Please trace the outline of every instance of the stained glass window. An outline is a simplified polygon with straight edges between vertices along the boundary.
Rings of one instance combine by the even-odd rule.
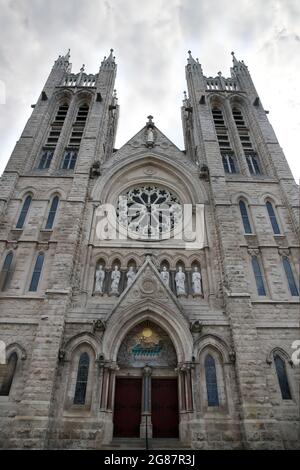
[[[282,399],[292,399],[292,398],[288,381],[285,364],[284,360],[277,354],[274,355],[274,360],[278,379],[282,397]]]
[[[79,361],[77,377],[76,384],[74,399],[74,404],[78,404],[81,405],[85,404],[86,393],[88,378],[89,368],[89,364],[90,360],[87,352],[81,354]]]
[[[170,191],[164,188],[158,187],[154,185],[145,185],[147,186],[134,187],[121,196],[119,200],[118,215],[120,224],[126,226],[128,223],[128,232],[129,236],[137,236],[137,238],[152,240],[159,239],[166,237],[167,238],[171,231],[182,221],[182,217],[180,201],[177,196]]]
[[[258,295],[261,296],[266,296],[266,292],[265,288],[264,283],[262,272],[258,261],[257,256],[252,256],[252,265],[256,283]]]
[[[290,263],[287,257],[283,257],[283,264],[286,275],[288,282],[290,291],[292,296],[298,296],[299,294],[298,287],[297,287],[295,279],[293,273]]]
[[[6,255],[2,268],[1,273],[1,290],[4,291],[9,285],[13,272],[12,268],[13,254],[14,253],[10,252]]]
[[[40,253],[37,257],[34,269],[32,276],[31,282],[30,284],[29,291],[37,291],[39,281],[43,265],[44,259],[44,254],[42,253]]]
[[[278,224],[273,206],[271,202],[269,201],[267,201],[266,205],[268,213],[272,227],[274,234],[280,234],[280,229]]]
[[[56,213],[59,201],[59,200],[58,196],[55,196],[52,200],[52,201],[49,212],[45,228],[48,229],[52,229]]]
[[[219,406],[219,402],[217,382],[215,362],[214,358],[210,355],[207,355],[205,359],[205,372],[206,380],[207,394],[208,406]]]
[[[23,228],[26,217],[32,200],[32,196],[28,195],[25,200],[22,207],[17,223],[16,228],[20,229]]]
[[[248,234],[252,233],[250,222],[248,214],[246,205],[244,201],[240,200],[239,202],[239,206],[242,219],[244,228],[246,234]]]

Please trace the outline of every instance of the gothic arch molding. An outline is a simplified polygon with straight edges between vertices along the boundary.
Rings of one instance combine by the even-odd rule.
[[[221,356],[224,363],[231,363],[230,356],[230,348],[226,342],[223,339],[216,335],[211,334],[207,334],[202,336],[196,341],[195,345],[195,349],[196,357],[200,357],[201,354],[204,349],[209,347],[214,349],[218,351]]]
[[[10,343],[6,348],[6,353],[7,359],[12,353],[16,352],[18,357],[18,359],[24,360],[27,358],[27,354],[25,348],[21,345],[18,343]]]
[[[146,320],[151,321],[159,326],[168,333],[172,341],[177,354],[177,359],[179,363],[184,362],[190,362],[192,357],[192,346],[193,340],[186,319],[180,314],[174,310],[170,309],[164,304],[152,299],[143,299],[143,300],[122,310],[121,314],[117,309],[108,320],[106,330],[103,337],[103,353],[106,360],[116,361],[118,352],[122,341],[132,328]]]
[[[112,165],[103,176],[96,184],[92,192],[92,198],[103,203],[109,202],[114,204],[121,192],[134,185],[143,184],[147,181],[147,183],[159,184],[171,189],[176,194],[177,194],[183,203],[204,203],[208,200],[206,192],[200,181],[190,174],[190,173],[184,166],[184,161],[179,171],[177,162],[164,154],[145,153],[141,154],[134,154],[126,159],[126,166],[124,159],[117,162],[112,160]],[[147,163],[157,169],[154,174],[150,175],[144,174],[143,169]],[[140,176],[130,179],[130,174],[139,170],[141,170]],[[168,178],[160,176],[164,173],[168,174]],[[125,180],[127,183],[120,183]]]
[[[293,364],[291,357],[283,348],[277,346],[273,348],[272,348],[267,355],[266,360],[267,364],[272,364],[274,357],[275,354],[278,354],[280,357],[291,365]]]
[[[96,358],[100,352],[101,348],[101,344],[98,339],[95,335],[89,332],[84,332],[76,335],[70,338],[66,343],[64,347],[66,353],[66,357],[65,358],[67,361],[71,359],[74,352],[78,347],[85,344],[88,345],[94,352]]]

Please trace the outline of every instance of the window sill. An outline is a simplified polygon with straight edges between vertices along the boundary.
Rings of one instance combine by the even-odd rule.
[[[9,398],[9,396],[3,395],[4,396],[0,396],[0,404],[2,403],[6,403],[10,401]]]

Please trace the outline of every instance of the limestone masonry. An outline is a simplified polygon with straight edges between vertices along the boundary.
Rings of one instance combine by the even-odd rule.
[[[24,449],[96,449],[144,447],[146,438],[153,447],[212,449],[300,449],[299,390],[300,367],[293,360],[293,344],[299,337],[299,191],[252,80],[247,66],[234,55],[230,78],[204,76],[201,65],[189,53],[186,69],[187,90],[181,110],[185,150],[180,150],[156,127],[155,117],[149,116],[144,127],[120,149],[114,149],[119,110],[118,99],[114,90],[117,66],[112,51],[95,75],[86,72],[72,73],[69,52],[56,60],[37,102],[0,180],[0,344],[6,357],[0,365],[0,447]],[[99,209],[104,203],[118,209],[119,195],[126,197],[130,207],[137,203],[147,227],[150,205],[154,203],[192,205],[192,221],[196,222],[196,204],[201,208],[200,230],[204,238],[199,247],[175,236],[176,222],[173,214],[169,223],[158,217],[157,230],[170,227],[170,238],[156,240],[125,237],[102,239],[98,236]],[[137,219],[130,215],[133,226]]]

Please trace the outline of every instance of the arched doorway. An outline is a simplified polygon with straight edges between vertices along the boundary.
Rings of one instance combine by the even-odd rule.
[[[133,327],[125,337],[120,346],[117,357],[118,370],[116,374],[114,408],[113,413],[114,437],[142,437],[165,438],[179,438],[179,406],[178,381],[176,369],[177,363],[177,357],[175,349],[168,333],[155,323],[145,320]]]

